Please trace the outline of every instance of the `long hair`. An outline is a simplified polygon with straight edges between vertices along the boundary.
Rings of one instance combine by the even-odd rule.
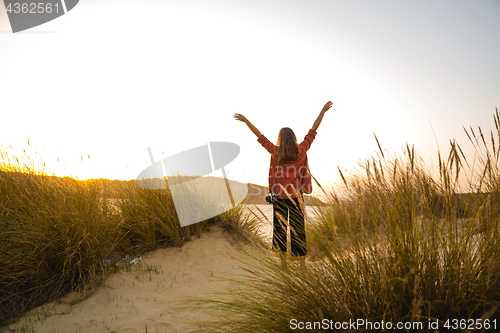
[[[285,163],[297,160],[299,153],[297,145],[297,140],[295,134],[290,128],[286,127],[281,129],[278,136],[277,145],[279,147],[278,152],[278,162],[281,164],[285,164]]]

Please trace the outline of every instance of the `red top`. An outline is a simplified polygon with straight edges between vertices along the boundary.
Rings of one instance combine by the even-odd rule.
[[[317,132],[311,128],[303,141],[303,142],[297,145],[299,152],[298,159],[292,162],[278,165],[278,147],[271,142],[263,135],[258,136],[258,141],[271,155],[269,174],[269,192],[274,191],[279,199],[284,199],[288,198],[287,193],[294,199],[296,196],[293,189],[298,189],[298,193],[310,193],[312,188],[306,189],[302,181],[303,177],[308,175],[308,167],[307,152],[315,138]]]

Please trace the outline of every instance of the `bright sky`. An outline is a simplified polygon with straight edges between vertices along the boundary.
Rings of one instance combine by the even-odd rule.
[[[493,129],[493,114],[500,98],[500,1],[418,1],[248,0],[140,1],[82,0],[74,9],[56,20],[17,34],[9,33],[5,15],[0,16],[0,64],[0,144],[12,144],[18,149],[27,148],[27,137],[31,142],[30,155],[40,156],[53,173],[87,178],[133,179],[150,164],[147,148],[151,146],[156,160],[215,140],[233,142],[241,147],[240,155],[225,168],[232,179],[266,185],[269,156],[244,124],[233,119],[233,113],[242,113],[274,143],[281,127],[292,127],[300,142],[327,101],[333,101],[333,107],[326,115],[308,155],[312,174],[328,188],[338,180],[337,168],[352,169],[358,161],[378,151],[373,132],[377,135],[383,148],[391,152],[400,152],[405,143],[414,144],[429,166],[437,164],[437,145],[447,154],[450,139],[454,138],[469,148],[462,127],[482,125],[485,132]]]

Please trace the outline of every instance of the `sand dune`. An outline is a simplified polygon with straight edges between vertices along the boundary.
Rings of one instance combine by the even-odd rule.
[[[224,290],[228,283],[224,278],[237,274],[244,274],[241,262],[224,254],[238,255],[221,228],[213,227],[210,231],[202,234],[201,238],[190,241],[181,248],[169,248],[157,250],[144,255],[139,263],[133,266],[130,271],[123,270],[108,277],[104,285],[86,299],[80,302],[82,294],[72,293],[57,302],[49,303],[32,311],[18,323],[5,328],[1,332],[21,332],[23,328],[29,332],[33,331],[37,333],[52,332],[104,333],[115,332],[125,333],[146,332],[191,332],[201,330],[193,321],[200,320],[215,320],[215,312],[208,313],[196,308],[196,303],[187,304],[185,300],[189,297],[206,297],[215,292]]]
[[[220,227],[213,227],[202,234],[200,238],[195,238],[180,248],[176,247],[162,249],[150,252],[142,256],[140,261],[128,270],[122,269],[118,272],[107,277],[105,284],[101,286],[86,299],[84,293],[73,292],[58,301],[46,304],[33,310],[17,323],[1,329],[0,333],[8,332],[63,333],[71,332],[80,333],[90,332],[94,333],[177,332],[190,332],[203,331],[194,321],[216,320],[217,312],[208,312],[196,307],[197,303],[185,301],[191,297],[214,297],[214,293],[226,291],[228,284],[227,278],[236,275],[248,275],[242,268],[241,255],[231,243],[230,238]],[[246,207],[248,215],[252,210],[261,223],[260,228],[261,237],[269,246],[272,240],[272,205],[250,205]],[[313,215],[313,207],[306,207],[306,224],[310,223],[310,219]]]

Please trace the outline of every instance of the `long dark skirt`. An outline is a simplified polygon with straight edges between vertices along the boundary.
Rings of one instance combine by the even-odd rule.
[[[273,205],[273,250],[279,250],[285,253],[287,252],[287,221],[289,216],[289,218],[291,241],[291,251],[294,256],[304,256],[307,254],[306,245],[305,225],[304,218],[304,213],[297,198],[290,199],[278,199]]]

